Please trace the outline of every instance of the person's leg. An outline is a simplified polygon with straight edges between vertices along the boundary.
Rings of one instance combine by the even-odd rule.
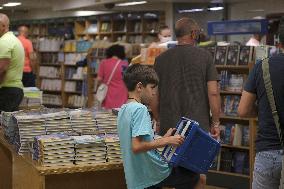
[[[175,167],[174,169],[173,167],[171,174],[167,178],[157,185],[155,186],[164,187],[169,187],[177,189],[195,189],[200,178],[199,174],[193,172],[189,170],[182,167]]]
[[[267,151],[259,152],[256,154],[254,167],[253,179],[252,188],[255,189],[277,189],[279,188],[281,173],[282,166],[283,150],[274,150],[272,151]]]

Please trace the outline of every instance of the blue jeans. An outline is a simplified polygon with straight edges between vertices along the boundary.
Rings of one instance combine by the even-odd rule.
[[[283,150],[273,150],[269,151],[264,151],[256,153],[254,168],[253,178],[252,189],[278,189],[279,187],[281,175],[282,164]]]

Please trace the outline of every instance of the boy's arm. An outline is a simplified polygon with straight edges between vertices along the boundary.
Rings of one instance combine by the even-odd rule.
[[[184,138],[182,136],[178,135],[174,135],[174,136],[165,137],[155,140],[148,142],[149,141],[144,141],[142,136],[133,137],[132,140],[132,150],[134,154],[135,154],[148,151],[153,149],[157,149],[158,148],[163,147],[169,144],[170,145],[178,146],[182,144],[184,142]]]

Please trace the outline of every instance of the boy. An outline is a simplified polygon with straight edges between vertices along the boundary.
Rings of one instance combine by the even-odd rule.
[[[146,188],[151,189],[158,188],[163,186],[174,187],[177,189],[193,189],[199,180],[199,176],[192,172],[181,167],[171,168],[161,157],[159,153],[157,153],[156,149],[168,145],[173,145],[178,146],[182,144],[185,139],[179,135],[171,136],[174,129],[169,129],[165,136],[160,139],[154,140],[154,133],[151,126],[151,120],[147,108],[144,104],[148,104],[156,93],[156,89],[158,82],[158,78],[155,72],[152,68],[138,64],[136,64],[129,67],[124,74],[123,80],[128,90],[128,102],[121,107],[118,116],[118,130],[123,158],[124,170],[128,189],[142,189]]]

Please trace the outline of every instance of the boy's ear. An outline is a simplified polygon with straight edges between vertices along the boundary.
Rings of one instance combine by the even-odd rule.
[[[139,91],[141,91],[143,86],[144,85],[140,82],[139,81],[136,85],[136,89]]]

